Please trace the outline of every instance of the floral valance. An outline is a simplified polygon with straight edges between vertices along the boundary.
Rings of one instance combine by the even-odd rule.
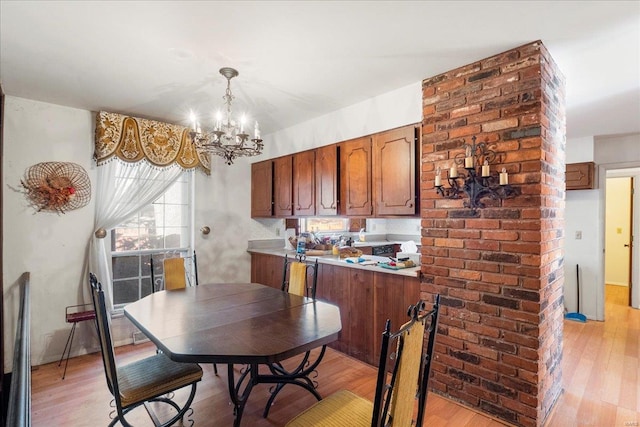
[[[208,155],[197,152],[189,134],[189,129],[183,126],[177,125],[101,111],[97,114],[95,140],[95,156],[98,166],[115,157],[124,161],[133,163],[144,160],[156,166],[163,167],[176,163],[184,169],[201,168],[210,175],[210,161]]]

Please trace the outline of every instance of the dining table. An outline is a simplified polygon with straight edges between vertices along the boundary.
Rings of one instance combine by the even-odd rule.
[[[252,389],[256,384],[267,383],[279,385],[294,384],[307,390],[319,400],[321,399],[310,376],[322,359],[322,355],[312,364],[303,369],[292,372],[270,369],[268,373],[260,373],[259,365],[276,365],[287,359],[321,347],[323,352],[326,345],[336,340],[342,327],[338,307],[329,303],[287,293],[279,289],[256,283],[212,283],[178,289],[156,292],[126,306],[124,310],[125,316],[165,354],[176,362],[227,364],[229,393],[233,406],[235,427],[240,426],[243,412]],[[234,363],[243,365],[240,375],[236,378]]]

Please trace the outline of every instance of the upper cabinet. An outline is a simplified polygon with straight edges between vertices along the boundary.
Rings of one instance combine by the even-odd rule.
[[[416,150],[417,130],[415,126],[404,127],[376,134],[373,137],[373,184],[375,204],[374,209],[376,216],[399,215],[412,215],[416,214],[417,195],[416,190],[417,186],[416,165]]]
[[[293,216],[307,216],[316,214],[315,201],[315,168],[316,154],[314,149],[302,152],[293,155],[293,181],[292,185],[293,191]]]
[[[566,190],[594,189],[595,187],[594,172],[595,166],[594,162],[584,162],[582,163],[578,163],[566,164]]]
[[[364,216],[371,216],[373,213],[371,174],[372,168],[371,137],[364,137],[344,142],[339,144],[340,154],[341,214],[345,215]]]
[[[416,215],[419,211],[418,207],[419,171],[418,162],[419,156],[418,125],[410,125],[380,133],[276,158],[267,162],[260,162],[252,165],[252,217],[285,217],[342,215],[346,216],[375,217]]]
[[[339,198],[338,193],[338,148],[336,144],[322,147],[315,149],[315,167],[316,177],[315,181],[316,185],[316,215],[322,216],[325,215],[337,215],[338,211]]]
[[[273,215],[277,217],[306,216],[315,215],[315,150],[310,150],[291,155],[280,157],[273,160]]]
[[[271,217],[273,214],[272,196],[273,196],[272,188],[273,181],[272,170],[272,161],[268,160],[251,164],[251,217]]]
[[[274,170],[273,174],[274,196],[274,216],[279,217],[284,217],[291,216],[293,211],[293,193],[292,189],[293,169],[293,156],[284,156],[273,160],[273,164]]]

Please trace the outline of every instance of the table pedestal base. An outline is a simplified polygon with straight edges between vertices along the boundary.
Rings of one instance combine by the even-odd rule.
[[[317,359],[311,364],[308,363],[309,353],[307,352],[299,365],[293,371],[287,371],[279,362],[267,366],[272,374],[259,374],[259,367],[260,365],[256,363],[248,364],[236,381],[233,364],[228,364],[228,385],[231,400],[234,406],[234,427],[239,427],[245,406],[252,389],[257,384],[264,383],[275,384],[264,410],[263,417],[266,418],[276,396],[286,384],[293,384],[303,388],[310,392],[317,400],[321,400],[322,398],[316,389],[317,385],[309,376],[316,371],[316,369],[324,355],[326,348],[327,347],[323,346]]]

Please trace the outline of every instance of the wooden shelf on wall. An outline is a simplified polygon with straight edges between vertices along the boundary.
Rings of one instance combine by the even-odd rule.
[[[595,189],[595,181],[594,176],[595,166],[594,162],[584,162],[580,163],[566,164],[566,190],[570,190]]]

